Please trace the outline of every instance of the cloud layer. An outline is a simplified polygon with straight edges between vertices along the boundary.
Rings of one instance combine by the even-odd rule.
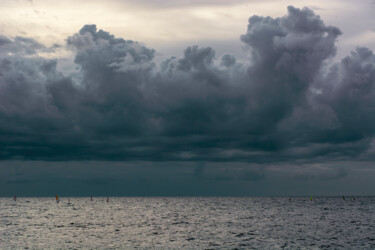
[[[172,57],[159,64],[153,61],[155,51],[137,42],[116,37],[92,25],[86,25],[77,33],[67,38],[66,47],[75,53],[76,71],[65,75],[57,70],[58,61],[39,56],[41,52],[53,51],[54,47],[49,48],[31,39],[22,37],[10,38],[0,36],[0,159],[57,160],[88,160],[197,161],[287,162],[299,160],[312,161],[352,158],[363,159],[371,157],[375,130],[375,57],[372,51],[366,48],[358,48],[338,63],[330,62],[336,53],[335,41],[341,32],[337,27],[327,26],[311,9],[288,7],[288,15],[278,18],[250,16],[246,34],[241,35],[241,40],[248,48],[249,58],[248,62],[239,62],[231,53],[218,58],[213,48],[195,46],[187,47],[182,58]],[[218,174],[212,176],[197,167],[197,178],[220,178]],[[263,178],[263,172],[248,173],[249,178]],[[248,178],[234,173],[232,178]]]

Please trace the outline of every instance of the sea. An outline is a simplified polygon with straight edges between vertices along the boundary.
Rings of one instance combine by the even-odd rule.
[[[58,204],[54,197],[34,198],[19,198],[15,201],[11,198],[0,198],[0,249],[80,249],[123,249],[144,248],[162,249],[302,249],[375,249],[375,197],[174,197],[159,197],[151,198],[139,197],[129,198],[123,197],[109,198],[107,203],[107,197],[89,197],[61,198]]]

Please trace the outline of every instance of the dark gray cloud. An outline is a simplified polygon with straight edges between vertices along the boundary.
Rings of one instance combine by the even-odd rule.
[[[342,168],[338,168],[332,170],[332,169],[321,171],[316,171],[313,173],[306,173],[296,174],[294,177],[295,180],[305,181],[310,180],[314,180],[314,179],[322,181],[324,181],[339,180],[348,176],[348,173],[346,169]]]
[[[265,169],[261,167],[251,166],[241,166],[236,165],[228,166],[217,166],[207,168],[204,164],[200,163],[194,170],[194,177],[200,180],[211,181],[257,181],[262,180],[266,177],[265,173]]]
[[[158,64],[153,61],[155,51],[137,42],[119,38],[92,25],[86,25],[77,33],[67,38],[66,47],[74,52],[77,71],[70,74],[63,74],[57,70],[58,61],[41,57],[38,53],[52,51],[57,46],[49,48],[29,38],[18,37],[14,38],[0,37],[0,159],[49,160],[59,161],[72,160],[137,161],[242,162],[275,163],[301,160],[316,161],[361,157],[369,148],[374,137],[375,120],[374,111],[375,56],[368,48],[359,48],[336,65],[329,62],[336,54],[335,42],[341,32],[338,28],[326,25],[311,9],[288,7],[288,15],[278,18],[254,16],[250,17],[246,33],[241,36],[241,40],[248,48],[250,60],[241,63],[231,53],[218,57],[213,48],[194,45],[186,48],[181,58],[172,57]],[[199,179],[258,180],[266,178],[264,170],[223,168],[210,173],[203,167],[197,167],[193,175]]]
[[[178,161],[174,162],[147,162],[69,161],[50,162],[40,161],[5,160],[0,162],[0,196],[53,196],[57,194],[62,197],[80,196],[164,196],[229,195],[233,196],[252,195],[264,196],[289,195],[373,195],[374,185],[374,173],[373,162],[348,161],[294,165],[289,163],[281,164],[267,164],[266,169],[260,164],[216,162],[196,163]],[[198,173],[201,165],[203,172]]]

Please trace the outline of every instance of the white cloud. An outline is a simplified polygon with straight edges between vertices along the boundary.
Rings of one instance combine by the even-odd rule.
[[[0,32],[8,36],[26,35],[44,43],[50,45],[67,37],[85,24],[93,23],[110,32],[124,38],[143,42],[164,54],[170,54],[174,46],[183,47],[203,41],[226,41],[227,46],[237,44],[238,38],[245,30],[243,25],[251,15],[258,15],[275,17],[284,15],[287,6],[292,5],[299,7],[312,5],[311,1],[245,1],[241,0],[233,1],[213,1],[209,0],[183,1],[137,1],[131,0],[121,1],[117,0],[103,1],[96,0],[90,1],[75,1],[71,0],[61,1],[35,0],[31,2],[3,0],[0,10]],[[370,46],[373,41],[373,35],[359,36],[361,34],[367,34],[375,22],[368,2],[362,1],[354,3],[347,1],[319,1],[313,3],[314,8],[327,24],[337,26],[343,30],[344,34],[340,39],[339,48],[347,52],[352,49],[351,40],[354,33],[356,38],[355,44],[375,49]]]

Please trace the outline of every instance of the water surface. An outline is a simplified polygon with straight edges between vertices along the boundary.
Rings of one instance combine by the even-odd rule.
[[[52,198],[18,198],[16,202],[9,198],[0,198],[0,246],[7,248],[163,248],[259,248],[375,248],[375,197],[358,197],[354,200],[349,198],[335,197],[315,197],[311,202],[309,197],[289,198],[121,198],[111,198],[107,204],[106,198],[94,198],[93,202],[88,198],[71,198],[69,203],[67,198],[63,198],[59,204]]]

